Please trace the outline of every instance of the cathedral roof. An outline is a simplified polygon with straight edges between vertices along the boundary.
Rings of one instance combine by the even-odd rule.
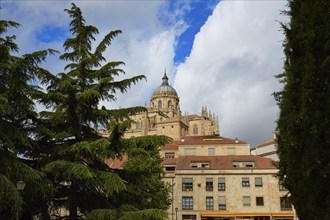
[[[178,96],[176,91],[173,87],[169,85],[168,80],[168,78],[165,72],[164,75],[162,79],[162,84],[156,88],[156,89],[153,93],[152,97],[159,95],[171,95]]]

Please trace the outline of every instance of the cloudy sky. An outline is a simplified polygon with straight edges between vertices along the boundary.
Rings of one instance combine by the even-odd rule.
[[[281,11],[286,9],[286,1],[251,1],[247,0],[223,1],[214,0],[168,1],[118,1],[111,0],[95,1],[90,0],[70,1],[63,0],[33,1],[25,1],[1,0],[0,19],[16,21],[22,25],[20,29],[10,31],[16,35],[21,54],[49,48],[63,51],[62,46],[66,38],[70,37],[69,26],[70,19],[63,9],[70,8],[72,2],[82,9],[87,24],[96,26],[99,30],[98,41],[111,30],[120,29],[124,32],[114,40],[105,55],[108,61],[121,60],[127,64],[124,68],[128,77],[144,73],[147,77],[147,81],[142,81],[127,93],[119,96],[117,102],[104,104],[110,108],[127,107],[148,104],[153,91],[160,83],[165,70],[170,79],[170,84],[178,91],[182,113],[201,113],[201,106],[205,106],[219,117],[221,135],[230,138],[238,137],[254,146],[271,138],[278,115],[278,108],[272,96],[273,92],[281,89],[281,85],[273,76],[283,71],[284,58],[282,44],[284,38],[278,21],[287,22],[288,18],[282,15]],[[63,72],[64,63],[58,61],[58,56],[52,56],[43,66],[54,73]]]

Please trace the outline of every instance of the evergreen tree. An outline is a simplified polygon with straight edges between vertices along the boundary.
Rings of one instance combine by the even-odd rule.
[[[22,214],[23,202],[22,195],[25,197],[24,202],[30,201],[29,206],[36,209],[25,210],[25,215],[27,211],[32,215],[47,211],[47,205],[42,205],[42,197],[46,202],[51,194],[50,189],[46,187],[47,183],[46,179],[42,173],[32,168],[33,167],[37,168],[37,161],[32,159],[31,155],[37,146],[33,137],[37,134],[37,115],[34,104],[33,97],[38,89],[32,84],[32,80],[37,76],[40,71],[46,71],[37,66],[39,63],[43,62],[48,54],[52,54],[56,51],[50,50],[38,51],[30,54],[26,54],[21,57],[12,55],[19,51],[18,45],[14,43],[15,36],[4,36],[9,28],[17,28],[20,26],[17,22],[0,20],[0,187],[0,217],[5,219],[16,218]],[[16,188],[16,181],[23,180],[27,183],[25,191],[20,195]],[[36,185],[41,186],[34,193],[30,193],[31,189]],[[39,202],[33,202],[37,195]]]
[[[170,204],[169,196],[170,186],[161,181],[164,173],[161,163],[162,160],[159,155],[159,151],[160,147],[169,142],[170,138],[163,136],[158,136],[156,139],[155,136],[146,136],[142,137],[132,138],[122,140],[123,146],[128,157],[123,166],[123,169],[115,170],[116,173],[126,181],[126,190],[116,194],[111,198],[109,200],[109,208],[95,210],[87,214],[88,219],[119,219],[123,220],[136,219],[142,219],[159,220],[167,218],[167,210]]]
[[[329,189],[330,183],[330,2],[326,0],[294,0],[289,2],[289,9],[287,13],[291,19],[290,24],[283,24],[286,39],[284,43],[286,59],[285,64],[285,72],[278,76],[284,83],[284,90],[276,95],[280,109],[280,116],[278,122],[278,131],[277,140],[279,159],[279,177],[290,192],[292,201],[300,220],[325,220],[330,219],[330,193]]]
[[[93,50],[92,44],[98,31],[95,26],[86,25],[81,10],[73,3],[71,9],[65,10],[72,19],[70,24],[73,37],[66,40],[64,44],[65,53],[59,58],[69,62],[64,69],[69,72],[53,75],[45,71],[41,82],[47,85],[47,91],[39,94],[39,101],[52,111],[45,111],[41,113],[43,124],[39,129],[44,133],[38,137],[39,142],[43,147],[45,157],[44,161],[45,165],[44,170],[52,181],[56,190],[55,197],[52,203],[54,207],[66,207],[69,211],[69,219],[79,219],[80,216],[92,211],[93,219],[102,219],[104,213],[112,213],[115,207],[108,201],[116,194],[128,188],[125,181],[105,163],[106,159],[120,157],[128,147],[122,139],[123,134],[131,122],[129,116],[138,112],[145,111],[145,107],[136,107],[111,110],[99,106],[101,100],[114,101],[116,92],[124,93],[133,85],[146,77],[142,75],[115,81],[115,77],[126,73],[119,67],[125,63],[120,61],[116,62],[107,62],[102,54],[121,31],[117,30],[109,32]],[[109,130],[109,138],[101,137],[93,127],[102,125]],[[169,141],[167,137],[153,137],[152,142],[156,144],[160,141],[163,145]],[[149,215],[149,211],[143,212],[136,211],[138,216],[142,213]],[[150,211],[155,213],[160,211]],[[108,215],[106,219],[110,219]]]

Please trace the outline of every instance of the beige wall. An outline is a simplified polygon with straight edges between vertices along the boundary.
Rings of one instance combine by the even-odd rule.
[[[219,211],[218,206],[218,196],[226,196],[226,208],[225,212],[230,212],[253,213],[257,212],[262,213],[285,213],[289,211],[281,211],[280,204],[280,197],[286,195],[288,191],[280,191],[278,185],[278,181],[275,177],[277,170],[244,170],[244,172],[234,170],[220,171],[195,170],[191,171],[177,170],[174,181],[174,195],[173,208],[178,207],[178,219],[181,219],[182,214],[196,214],[198,218],[196,219],[200,219],[199,211],[213,211],[211,210],[206,210],[206,196],[213,196],[214,200],[214,211]],[[193,196],[193,210],[182,210],[182,196]],[[182,191],[182,178],[193,178],[193,191]],[[226,191],[218,191],[218,177],[225,177]],[[206,191],[206,178],[213,178],[213,191]],[[242,177],[248,177],[250,180],[250,187],[242,187]],[[262,177],[263,183],[263,187],[255,187],[255,177]],[[243,196],[250,196],[251,202],[251,206],[243,206]],[[256,197],[264,197],[264,206],[256,206]],[[171,216],[172,205],[169,210],[169,216]]]

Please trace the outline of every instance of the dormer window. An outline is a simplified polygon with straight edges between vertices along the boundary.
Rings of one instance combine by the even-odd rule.
[[[210,161],[193,161],[190,163],[190,167],[192,168],[196,168],[194,169],[198,168],[209,169],[210,167]]]
[[[165,158],[175,158],[175,153],[173,152],[165,152]]]
[[[203,168],[210,168],[210,163],[202,163],[201,166]]]
[[[165,172],[174,172],[176,167],[173,165],[167,165],[169,166],[164,166],[165,170]]]
[[[233,161],[233,162],[232,164],[234,168],[246,168],[253,167],[255,166],[254,161]]]

